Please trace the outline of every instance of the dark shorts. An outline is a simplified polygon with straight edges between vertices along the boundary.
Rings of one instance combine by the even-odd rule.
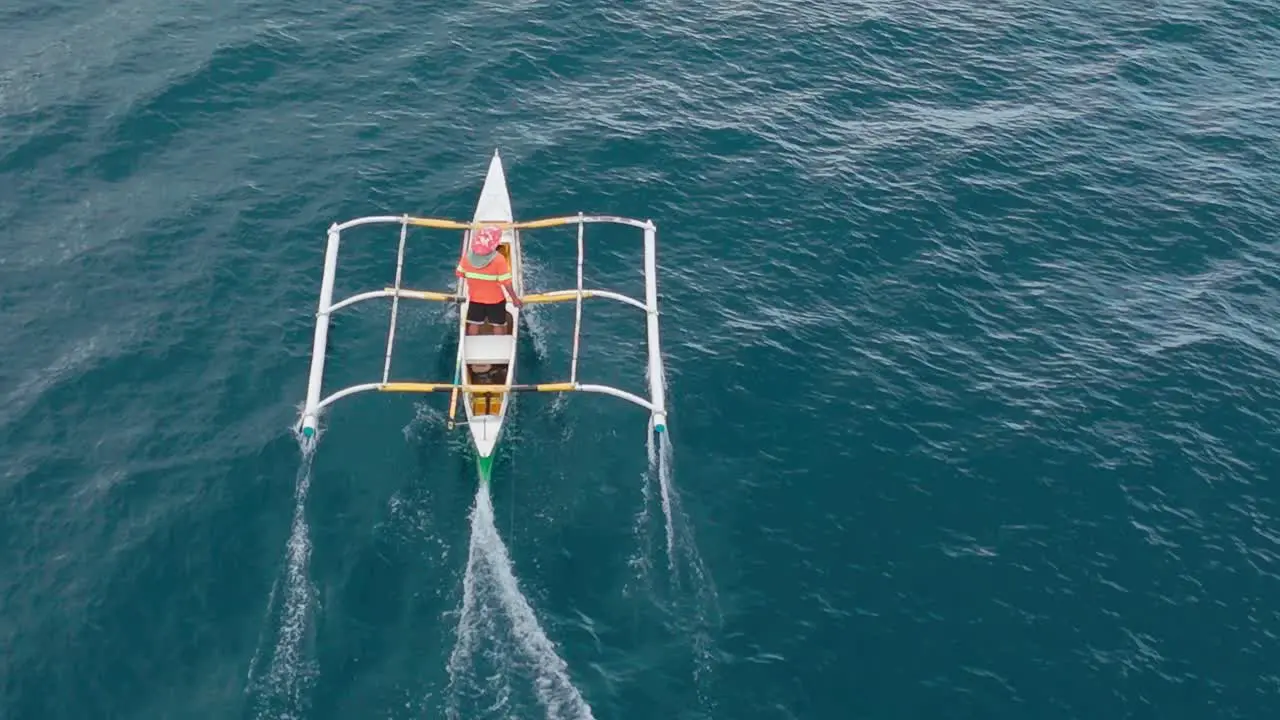
[[[495,325],[505,325],[507,317],[505,302],[501,302],[493,304],[483,304],[472,301],[468,305],[468,310],[466,319],[468,323],[477,324],[489,323]]]

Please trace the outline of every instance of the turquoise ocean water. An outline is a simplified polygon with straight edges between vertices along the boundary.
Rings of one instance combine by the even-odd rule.
[[[126,718],[805,718],[1272,718],[1280,698],[1280,339],[1279,166],[1280,13],[1264,2],[595,2],[159,2],[155,0],[12,1],[0,11],[0,716],[6,720]],[[361,395],[332,407],[314,455],[304,456],[291,429],[304,398],[327,225],[372,213],[469,218],[492,152],[501,151],[518,219],[599,211],[657,223],[671,443],[649,446],[644,411],[606,396],[520,396],[489,496],[479,494],[464,435],[444,429],[447,397]],[[584,311],[582,378],[644,392],[644,318],[632,308],[597,300]],[[398,379],[449,379],[455,317],[432,303],[402,304],[392,369]],[[325,389],[380,378],[390,303],[372,301],[338,314]],[[587,285],[643,295],[639,233],[593,226],[587,234]],[[344,235],[336,297],[392,282],[398,230],[389,225]],[[531,310],[520,379],[552,382],[568,375],[572,307]],[[559,228],[525,235],[531,288],[572,287],[575,232]],[[404,284],[430,290],[449,286],[457,234],[415,230],[409,237]]]

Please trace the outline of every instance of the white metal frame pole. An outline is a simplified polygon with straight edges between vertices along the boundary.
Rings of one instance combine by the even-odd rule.
[[[383,384],[388,382],[397,319],[398,303],[402,279],[402,271],[407,234],[408,220],[407,215],[402,221],[402,226],[399,243],[395,280],[395,292],[393,296],[387,346],[384,362]]]
[[[578,245],[577,262],[577,280],[575,322],[570,379],[570,383],[576,383],[576,370],[578,362],[580,329],[581,321],[583,293],[584,230],[583,213],[579,212],[579,217],[577,241]]]
[[[646,222],[644,229],[644,239],[648,345],[649,374],[654,430],[660,433],[665,431],[667,417],[665,401],[665,389],[663,385],[663,364],[660,345],[658,300],[656,278],[656,227],[651,220]]]
[[[339,227],[335,224],[330,227],[328,233],[322,282],[319,300],[313,346],[313,353],[307,392],[302,421],[302,434],[309,438],[315,435],[317,429],[320,395],[327,349],[327,338],[340,240]]]

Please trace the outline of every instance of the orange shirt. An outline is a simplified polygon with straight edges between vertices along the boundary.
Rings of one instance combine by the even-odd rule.
[[[508,260],[499,252],[488,265],[482,268],[475,268],[464,253],[455,271],[457,276],[466,278],[468,296],[470,301],[485,304],[501,303],[505,301],[502,285],[510,281],[512,277]]]

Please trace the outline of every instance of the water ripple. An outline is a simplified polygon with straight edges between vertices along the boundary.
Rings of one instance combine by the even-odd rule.
[[[1280,17],[1265,3],[1059,4],[864,1],[587,4],[566,2],[240,3],[198,12],[143,2],[24,3],[0,11],[8,49],[0,65],[0,436],[9,460],[0,478],[4,618],[6,702],[20,717],[171,712],[163,698],[210,697],[211,714],[235,714],[236,688],[274,567],[288,530],[291,454],[277,447],[302,395],[326,224],[375,211],[465,216],[487,154],[500,145],[521,216],[600,210],[657,219],[674,434],[682,449],[681,491],[725,611],[712,704],[723,717],[971,714],[1088,717],[1177,712],[1256,717],[1280,689],[1273,670],[1280,507],[1269,482],[1277,463],[1280,272],[1275,79]],[[600,674],[621,714],[680,714],[693,692],[679,669],[649,656]],[[334,378],[354,377],[379,350],[386,317],[370,308],[336,324]],[[391,236],[352,232],[342,253],[343,292],[389,281]],[[601,234],[588,245],[593,280],[634,284],[638,245]],[[326,635],[316,697],[343,700],[345,636]],[[411,249],[427,286],[448,274],[425,235]],[[330,532],[343,487],[318,485],[317,533]],[[592,349],[635,337],[623,322],[607,316],[590,333]],[[547,283],[568,276],[551,235],[535,246]],[[637,376],[633,352],[600,353],[591,371]],[[353,540],[316,541],[316,577],[332,573],[330,549]],[[98,657],[130,657],[132,670],[111,676]],[[177,609],[139,622],[138,606]],[[566,327],[547,313],[547,337],[563,337]],[[53,636],[76,638],[77,648],[48,649]],[[626,615],[585,605],[581,618]]]

